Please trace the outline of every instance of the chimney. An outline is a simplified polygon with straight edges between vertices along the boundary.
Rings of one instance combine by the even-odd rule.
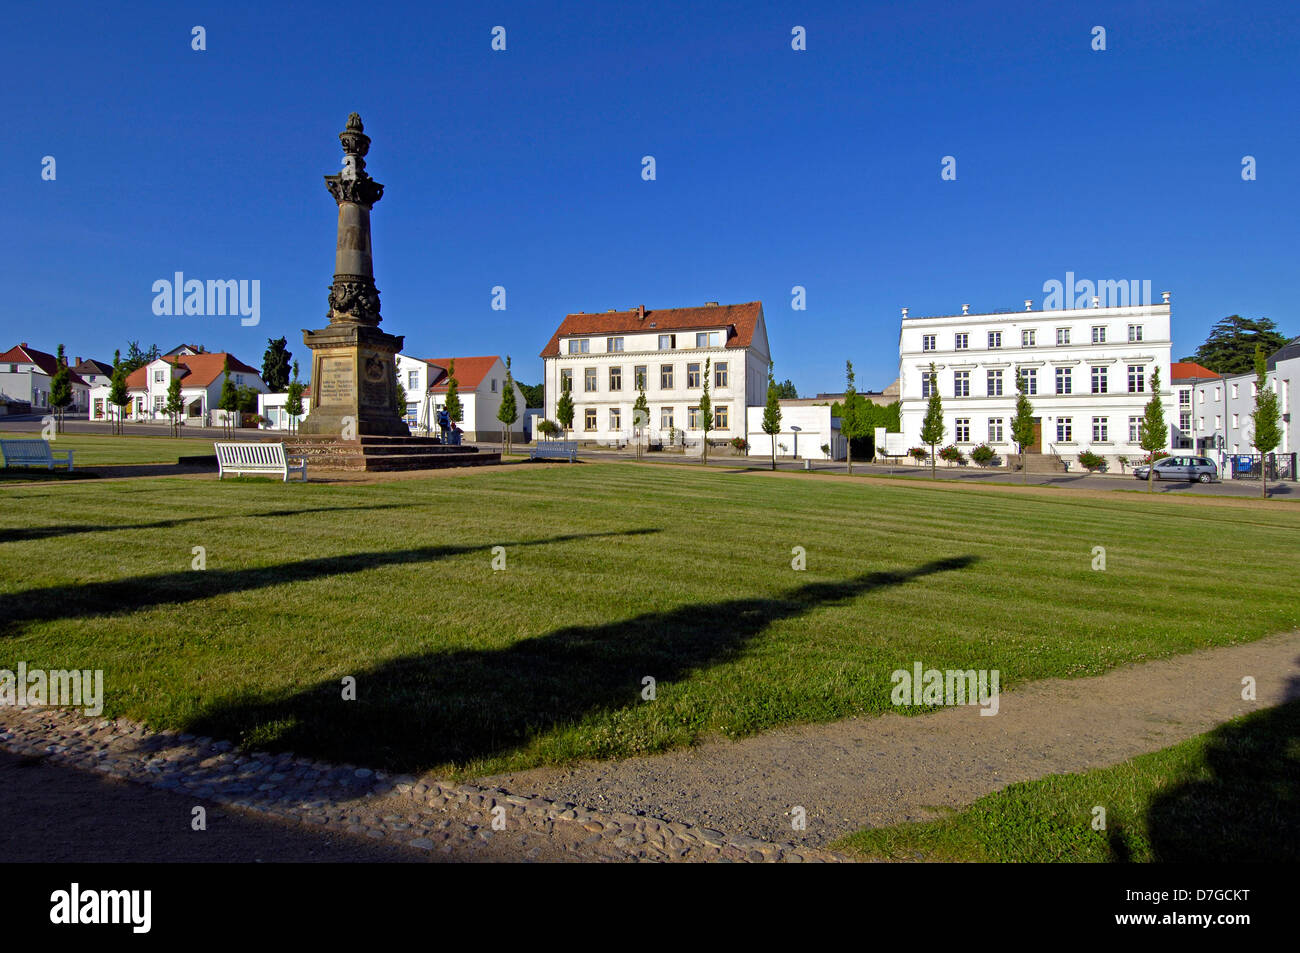
[[[638,308],[638,321],[644,321],[645,317],[646,311],[644,304],[640,304]]]
[[[24,341],[25,342],[20,342],[20,346],[24,349],[28,349],[28,343]]]
[[[901,309],[901,314],[903,318],[907,318],[909,310],[906,306]]]
[[[708,307],[718,307],[720,302],[716,301],[706,301],[705,306]]]
[[[969,313],[970,304],[964,304],[960,307],[962,307],[962,314],[965,315]]]
[[[1168,304],[1170,301],[1171,293],[1166,291],[1161,293],[1162,295],[1163,303]]]
[[[80,366],[82,363],[82,358],[78,355],[75,360],[75,365],[73,366]]]

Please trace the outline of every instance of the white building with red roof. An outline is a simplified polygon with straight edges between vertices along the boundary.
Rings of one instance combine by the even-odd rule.
[[[211,421],[212,412],[218,410],[227,358],[234,387],[248,387],[261,394],[267,391],[258,371],[235,356],[226,352],[198,353],[186,346],[132,371],[125,380],[131,400],[124,409],[124,420],[168,420],[165,408],[171,380],[179,378],[184,409],[180,420],[191,425],[204,425]],[[89,420],[110,421],[117,408],[109,402],[111,386],[111,382],[92,388],[90,395]]]
[[[570,314],[565,317],[540,355],[544,360],[545,418],[556,422],[556,405],[564,387],[569,387],[575,410],[571,436],[583,441],[620,446],[634,437],[632,409],[642,382],[650,410],[646,436],[652,444],[702,438],[699,406],[707,360],[713,421],[710,440],[723,441],[746,435],[747,407],[764,405],[770,354],[761,301],[730,305],[708,302],[704,306],[650,310],[642,306],[634,310]]]
[[[497,418],[506,384],[506,367],[504,358],[499,355],[455,357],[455,375],[463,416],[459,424],[465,442],[501,442],[503,425]],[[399,380],[406,393],[406,421],[413,431],[437,433],[437,413],[445,406],[452,365],[452,358],[415,358],[399,353],[396,357]],[[524,438],[526,400],[518,384],[514,383],[517,418],[511,429],[514,441]]]
[[[0,404],[10,407],[26,404],[32,413],[43,413],[52,410],[49,403],[53,377],[58,367],[57,356],[31,347],[25,341],[0,354]],[[68,414],[85,413],[88,405],[90,385],[70,368],[70,381],[74,402],[65,409]]]

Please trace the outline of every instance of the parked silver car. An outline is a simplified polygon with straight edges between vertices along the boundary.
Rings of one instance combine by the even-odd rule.
[[[1156,461],[1152,478],[1156,480],[1177,480],[1210,483],[1218,480],[1217,465],[1210,458],[1195,456],[1169,456]],[[1134,468],[1134,475],[1137,479],[1145,481],[1152,468],[1146,464]]]

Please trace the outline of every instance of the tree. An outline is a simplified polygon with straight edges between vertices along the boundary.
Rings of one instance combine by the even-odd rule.
[[[645,375],[639,375],[636,380],[638,395],[632,409],[634,433],[636,440],[636,446],[637,460],[641,461],[644,438],[649,421],[649,407],[645,392]]]
[[[780,389],[774,379],[774,364],[770,360],[766,401],[762,423],[763,432],[771,436],[772,448],[772,456],[771,469],[776,470],[776,440],[781,428],[782,413],[779,402]]]
[[[223,371],[224,377],[217,408],[226,412],[225,420],[223,426],[228,434],[231,428],[230,414],[238,411],[239,405],[239,398],[237,390],[230,377],[229,358],[223,360]]]
[[[458,392],[458,383],[455,373],[455,359],[453,358],[449,361],[448,376],[448,386],[445,404],[445,408],[451,421],[459,422],[463,420],[463,409]]]
[[[1256,390],[1255,409],[1251,415],[1254,432],[1253,444],[1261,456],[1261,490],[1263,498],[1267,498],[1267,476],[1266,457],[1279,445],[1282,436],[1280,426],[1278,394],[1266,386],[1266,358],[1262,345],[1257,345],[1255,353]]]
[[[1287,338],[1277,330],[1275,322],[1267,318],[1247,319],[1235,314],[1224,318],[1214,325],[1204,343],[1197,348],[1195,358],[1197,362],[1218,373],[1227,375],[1248,373],[1253,369],[1255,348],[1261,348],[1268,354],[1287,344]]]
[[[297,428],[297,418],[303,413],[303,406],[302,397],[305,387],[299,379],[299,367],[298,362],[294,361],[292,367],[292,379],[288,385],[286,391],[285,411],[288,416],[288,428],[291,433]]]
[[[507,354],[506,363],[506,374],[502,399],[497,414],[497,418],[503,425],[503,442],[506,454],[510,452],[512,435],[511,430],[513,424],[518,418],[518,411],[514,383],[511,370],[511,357]]]
[[[703,434],[702,447],[702,464],[707,464],[708,452],[708,436],[713,424],[712,408],[709,392],[709,379],[711,372],[711,358],[706,358],[703,373],[703,389],[698,409]]]
[[[179,436],[179,418],[184,409],[184,403],[181,391],[181,381],[179,377],[173,377],[169,384],[164,409],[171,421],[174,438]]]
[[[941,399],[939,393],[935,366],[932,361],[929,369],[930,395],[926,413],[922,424],[920,436],[922,442],[930,446],[932,478],[936,476],[935,469],[936,465],[934,447],[943,441],[945,430]]]
[[[128,372],[120,356],[120,350],[116,350],[114,356],[113,371],[111,376],[109,402],[118,407],[114,429],[116,433],[121,434],[125,408],[130,402],[131,398],[126,383]]]
[[[147,351],[141,348],[139,342],[134,340],[128,342],[128,351],[127,356],[123,361],[127,375],[159,358],[161,352],[156,344],[151,345]]]
[[[404,416],[406,412],[407,396],[405,388],[401,381],[400,372],[395,361],[394,365],[393,392],[393,409],[400,416]]]
[[[781,399],[798,399],[797,389],[790,379],[788,379],[777,385],[778,397]]]
[[[287,339],[283,337],[277,339],[268,338],[268,346],[264,354],[261,378],[270,392],[279,393],[286,391],[289,380],[291,353],[287,348]]]
[[[530,385],[516,382],[524,398],[525,404],[525,408],[540,408],[544,407],[544,388],[542,384]]]
[[[571,379],[563,378],[561,383],[562,393],[556,404],[556,417],[558,422],[564,429],[567,434],[572,428],[575,410],[570,390],[572,385]]]
[[[237,409],[241,414],[257,414],[259,392],[251,386],[246,385],[242,385],[236,388],[237,398]]]
[[[1151,376],[1151,397],[1144,410],[1144,415],[1139,424],[1139,446],[1148,453],[1148,491],[1153,490],[1154,467],[1156,460],[1155,453],[1164,449],[1168,440],[1168,428],[1165,422],[1163,405],[1160,398],[1160,388],[1159,371],[1158,367],[1153,369]]]
[[[64,345],[60,343],[57,349],[56,369],[51,381],[50,404],[57,412],[56,433],[62,433],[65,410],[73,402],[73,394],[71,386],[70,371],[67,365]]]
[[[1016,379],[1017,395],[1015,415],[1011,422],[1012,439],[1016,444],[1022,472],[1022,479],[1027,483],[1027,472],[1026,449],[1034,440],[1034,428],[1033,407],[1025,393],[1025,375],[1017,369]]]
[[[862,436],[863,428],[861,413],[861,402],[858,398],[855,385],[855,374],[851,362],[846,360],[846,389],[841,418],[841,433],[846,438],[848,475],[852,475],[853,459],[853,450],[852,443],[855,438]],[[834,414],[834,406],[831,413]]]

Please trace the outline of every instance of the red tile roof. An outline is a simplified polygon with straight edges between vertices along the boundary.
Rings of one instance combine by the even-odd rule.
[[[23,344],[19,344],[0,355],[0,363],[31,363],[36,365],[46,374],[51,377],[56,373],[58,364],[56,355],[51,354],[35,349]],[[74,383],[88,386],[85,380],[69,368],[70,372],[70,380]]]
[[[496,355],[486,356],[456,357],[455,374],[459,390],[463,391],[476,389],[484,378],[500,358]],[[424,359],[427,364],[443,372],[441,375],[432,375],[434,382],[430,389],[435,392],[445,393],[447,389],[448,371],[451,359]]]
[[[1194,362],[1172,362],[1171,367],[1171,382],[1181,380],[1215,378],[1220,375]]]
[[[222,352],[188,355],[163,356],[162,360],[183,369],[181,376],[183,386],[188,388],[209,386],[214,381],[223,376],[225,359],[229,357],[230,369],[231,373],[250,373],[260,377],[260,372],[241,361],[233,355]],[[126,379],[127,389],[138,390],[146,390],[147,382],[148,364],[129,374]]]
[[[742,304],[647,310],[642,314],[640,309],[590,314],[568,314],[539,356],[546,358],[560,355],[560,338],[643,332],[669,332],[679,330],[699,330],[728,327],[727,347],[750,347],[758,320],[762,314],[762,302],[756,301]]]

